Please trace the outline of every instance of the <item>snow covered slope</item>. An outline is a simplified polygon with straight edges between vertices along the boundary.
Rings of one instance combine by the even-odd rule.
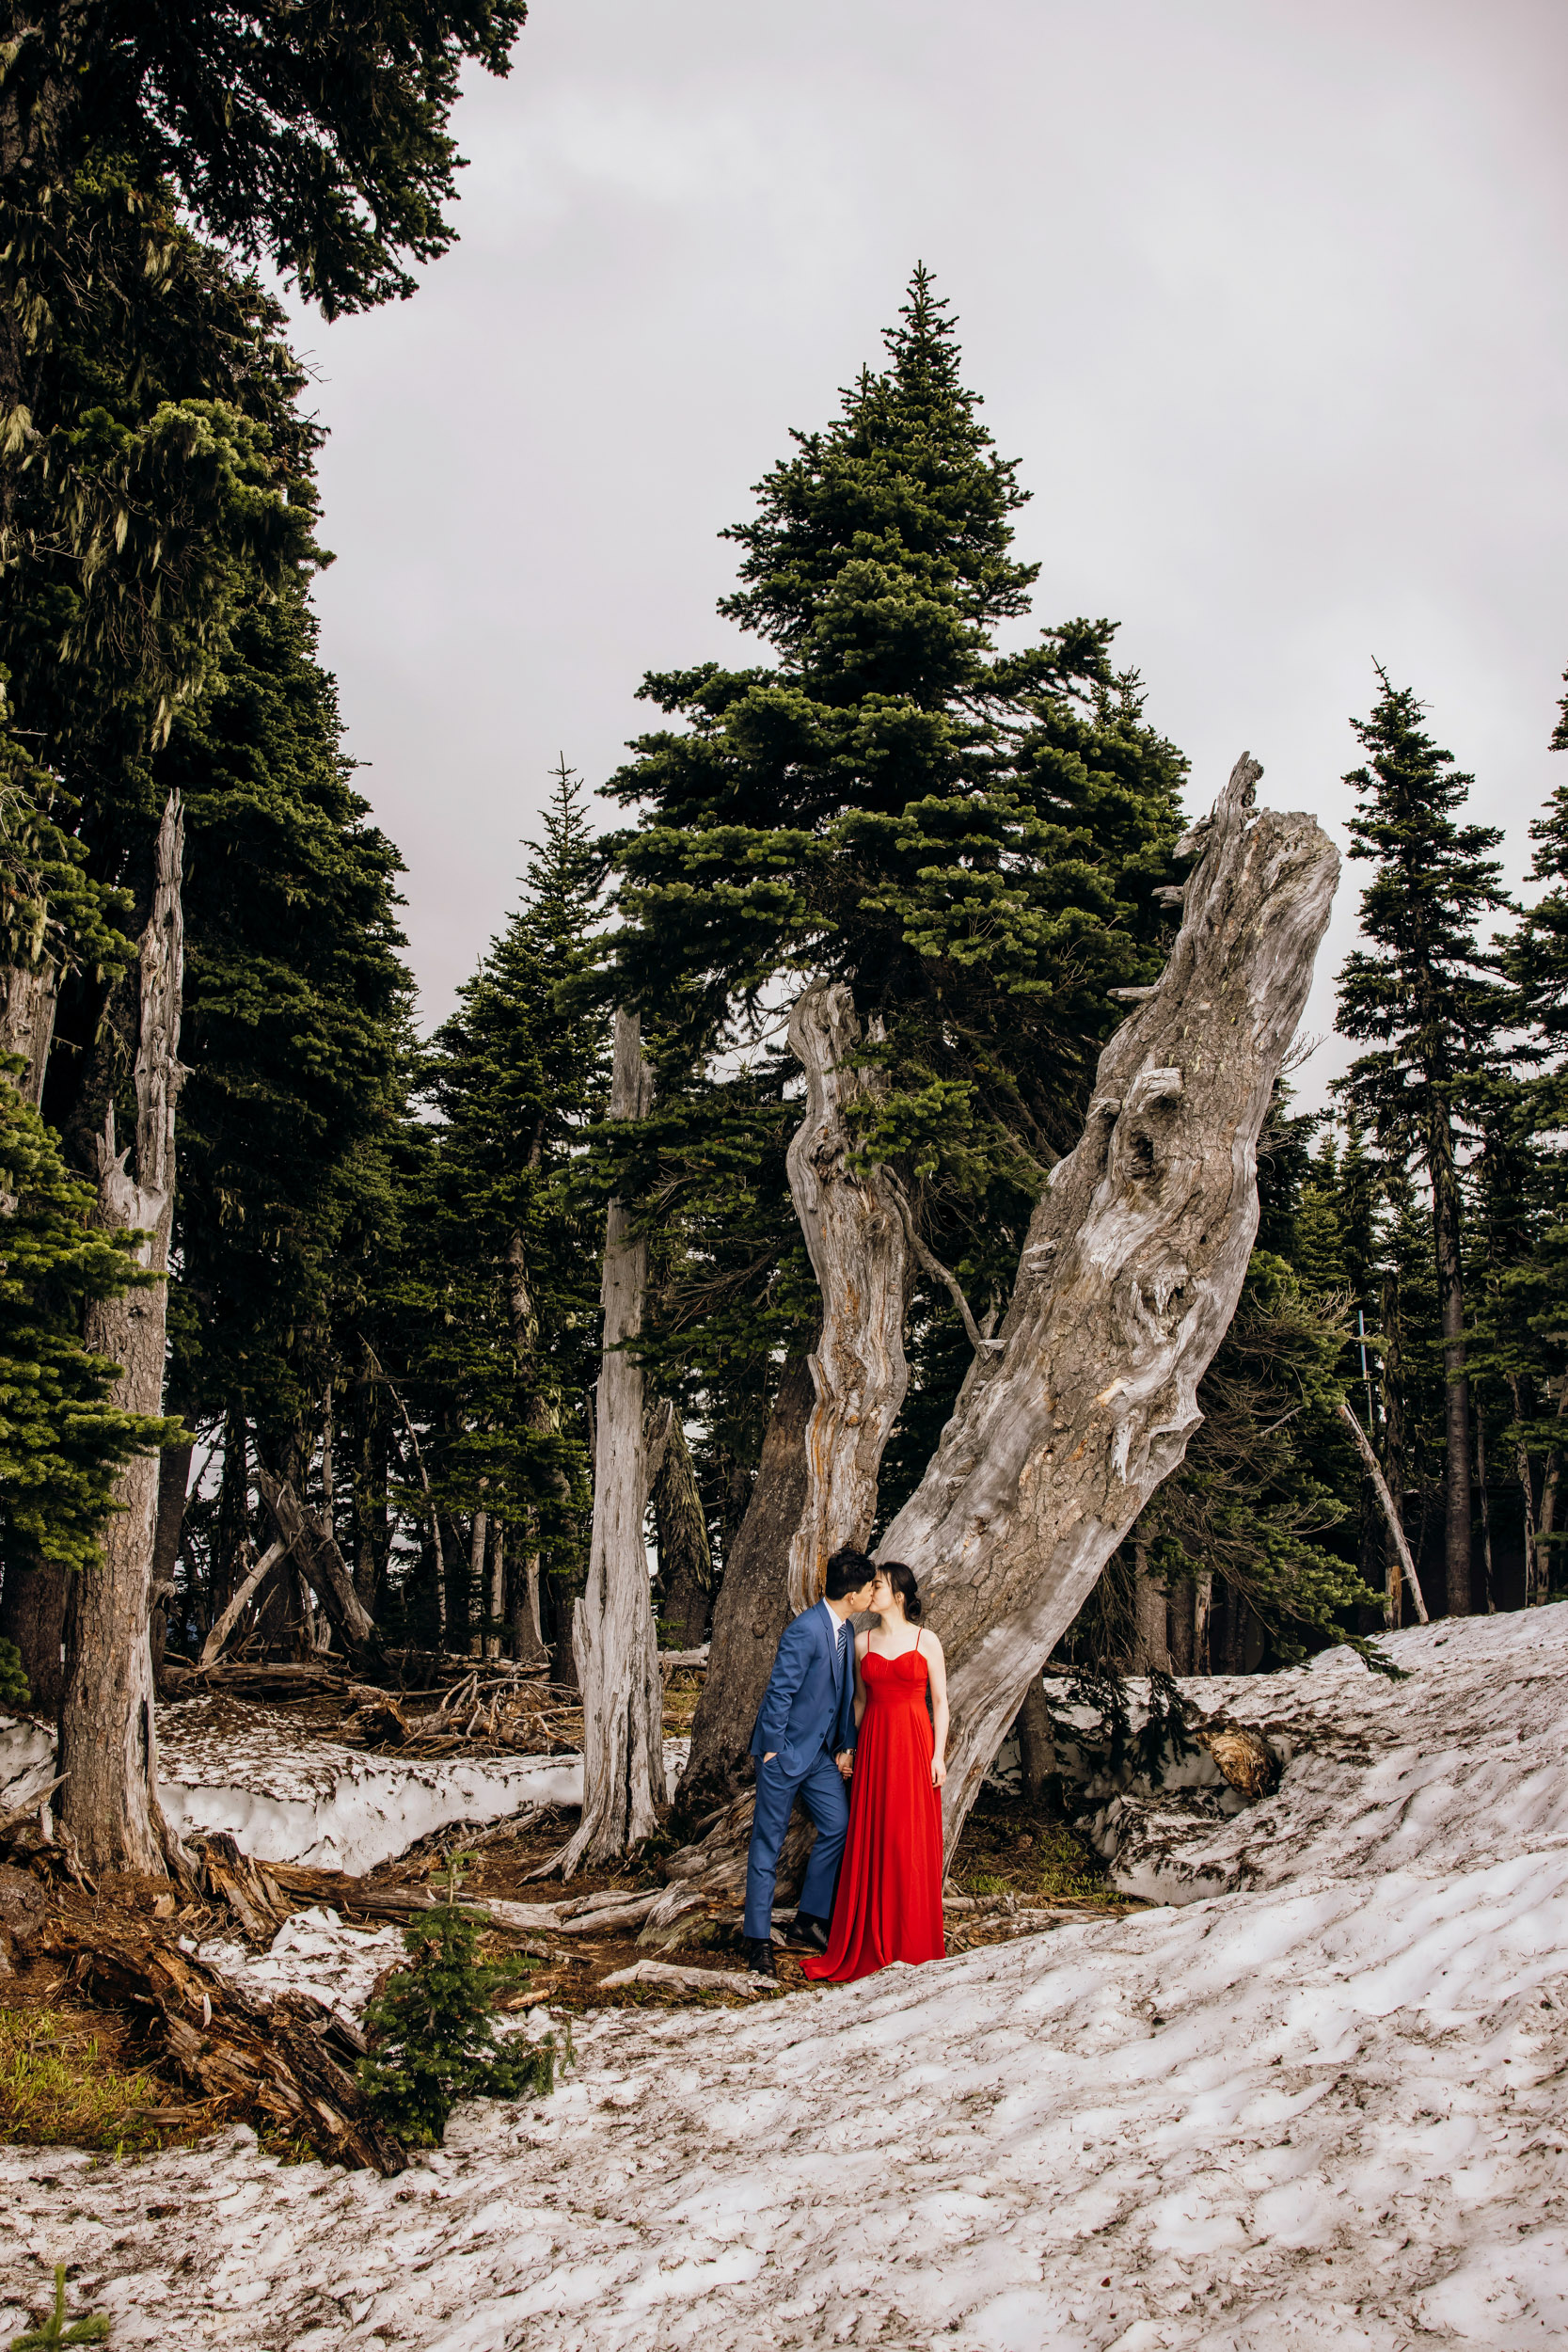
[[[1386,1686],[1339,1652],[1275,1680],[1192,1688],[1297,1740],[1281,1791],[1267,1805],[1204,1831],[1236,1891],[736,2012],[605,2016],[585,2036],[578,2076],[549,2103],[461,2110],[445,2152],[395,2183],[263,2161],[245,2133],[212,2150],[96,2169],[68,2152],[0,2151],[0,2338],[57,2258],[81,2265],[74,2292],[116,2313],[115,2343],[279,2352],[403,2345],[427,2352],[674,2352],[850,2344],[980,2352],[1372,2352],[1450,2344],[1528,2352],[1568,2338],[1568,1608],[1397,1636],[1411,1681]]]

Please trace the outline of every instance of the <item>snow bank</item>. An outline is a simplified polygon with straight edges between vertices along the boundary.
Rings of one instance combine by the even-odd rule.
[[[1399,1636],[1411,1681],[1387,1687],[1343,1655],[1271,1680],[1191,1690],[1300,1741],[1275,1798],[1199,1831],[1193,1865],[1230,1874],[1233,1891],[727,2013],[607,2013],[582,2034],[579,2074],[550,2102],[461,2109],[443,2153],[395,2182],[261,2159],[250,2135],[101,2171],[69,2151],[0,2150],[0,2340],[58,2258],[81,2265],[73,2294],[115,2313],[115,2343],[266,2352],[796,2352],[831,2344],[986,2352],[1402,2352],[1418,2343],[1533,2352],[1568,2339],[1568,1608]]]
[[[266,1953],[255,1955],[242,1943],[217,1939],[195,1947],[199,1958],[231,1977],[252,1994],[268,2000],[284,1992],[306,1992],[349,2018],[357,2018],[384,1969],[404,1963],[405,1947],[402,1930],[394,1925],[374,1931],[345,1925],[334,1909],[315,1907],[293,1915],[277,1932]]]
[[[452,1822],[489,1823],[532,1804],[569,1807],[581,1804],[581,1756],[402,1759],[306,1736],[288,1711],[201,1696],[159,1708],[160,1800],[170,1823],[182,1834],[230,1830],[245,1851],[264,1861],[291,1861],[362,1874]],[[0,1810],[20,1803],[52,1777],[53,1737],[35,1724],[0,1716]],[[688,1753],[688,1740],[666,1741],[666,1767],[672,1788]]]
[[[50,1733],[30,1721],[0,1714],[0,1814],[21,1808],[53,1778],[54,1739]]]

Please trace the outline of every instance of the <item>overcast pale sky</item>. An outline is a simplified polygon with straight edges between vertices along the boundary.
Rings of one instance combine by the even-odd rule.
[[[1207,805],[1243,746],[1265,764],[1264,800],[1316,810],[1342,837],[1350,716],[1370,707],[1374,655],[1430,704],[1433,731],[1477,777],[1476,813],[1508,827],[1511,878],[1528,863],[1527,826],[1561,771],[1545,749],[1568,650],[1563,564],[1567,13],[1551,0],[803,0],[778,9],[718,0],[535,0],[508,83],[473,75],[460,109],[461,240],[406,305],[331,326],[302,318],[298,338],[320,372],[326,541],[339,554],[317,596],[362,784],[406,860],[407,930],[428,1020],[437,1018],[515,899],[515,881],[559,751],[598,785],[641,721],[634,691],[644,669],[729,655],[739,642],[712,608],[732,580],[733,550],[716,538],[797,426],[825,423],[923,258],[958,310],[968,372],[1003,453],[1022,459],[1022,552],[1041,563],[1037,618],[1109,614],[1148,689],[1148,716],[1191,755],[1193,803]],[[1353,933],[1362,871],[1347,866],[1306,1026],[1330,1029],[1333,970]],[[1310,1098],[1341,1058],[1328,1043],[1301,1081]]]

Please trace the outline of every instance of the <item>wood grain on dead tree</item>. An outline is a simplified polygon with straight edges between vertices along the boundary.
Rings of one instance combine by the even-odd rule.
[[[643,1536],[648,1485],[643,1429],[643,1375],[631,1348],[641,1332],[647,1275],[647,1238],[636,1231],[627,1203],[612,1199],[609,1208],[602,1285],[604,1326],[595,1431],[594,1513],[587,1583],[574,1613],[573,1649],[584,1713],[584,1798],[579,1827],[550,1865],[569,1876],[582,1862],[610,1859],[654,1832],[665,1792],[662,1738],[662,1694]],[[610,1118],[622,1120],[646,1118],[653,1104],[653,1077],[641,1055],[640,1015],[620,1008],[615,1015]]]
[[[857,1104],[875,1098],[885,1083],[878,1070],[854,1066],[862,1038],[850,991],[844,983],[817,981],[803,991],[790,1016],[788,1041],[807,1077],[807,1108],[785,1155],[791,1193],[822,1296],[822,1328],[810,1366],[816,1396],[806,1431],[807,1497],[789,1553],[789,1613],[799,1613],[821,1596],[826,1560],[843,1544],[865,1545],[875,1521],[880,1459],[908,1387],[908,1369],[902,1342],[909,1283],[909,1238],[895,1186],[883,1170],[855,1170],[852,1116]]]
[[[59,1810],[89,1869],[132,1868],[161,1876],[176,1847],[159,1808],[149,1621],[159,1475],[156,1454],[134,1455],[116,1482],[116,1508],[100,1537],[101,1565],[71,1580],[68,1598],[58,1761],[67,1778]],[[91,1306],[85,1322],[86,1345],[120,1366],[111,1392],[114,1404],[137,1414],[160,1415],[165,1374],[167,1264],[173,1216],[176,1102],[184,1073],[178,1059],[183,974],[182,884],[183,818],[179,795],[170,793],[157,836],[154,898],[140,945],[140,1021],[135,1066],[135,1176],[126,1171],[130,1147],[117,1151],[113,1103],[98,1143],[97,1214],[104,1228],[141,1232],[137,1262],[158,1279]]]
[[[1163,977],[1103,1049],[1082,1140],[1053,1172],[1031,1222],[998,1351],[975,1358],[930,1465],[879,1549],[914,1567],[946,1651],[954,1731],[944,1808],[949,1851],[1021,1698],[1154,1489],[1180,1462],[1199,1414],[1195,1392],[1235,1309],[1258,1226],[1256,1145],[1284,1053],[1299,1019],[1338,878],[1338,855],[1312,817],[1252,810],[1259,766],[1243,755],[1209,818],[1180,846],[1197,861],[1184,889],[1180,930]]]

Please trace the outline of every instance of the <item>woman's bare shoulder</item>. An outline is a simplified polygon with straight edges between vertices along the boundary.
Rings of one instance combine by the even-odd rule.
[[[944,1663],[944,1654],[941,1641],[934,1631],[923,1627],[920,1644],[921,1648],[931,1655],[940,1662]]]
[[[870,1629],[863,1629],[855,1635],[855,1649],[857,1658],[863,1660],[869,1650],[870,1639]]]

